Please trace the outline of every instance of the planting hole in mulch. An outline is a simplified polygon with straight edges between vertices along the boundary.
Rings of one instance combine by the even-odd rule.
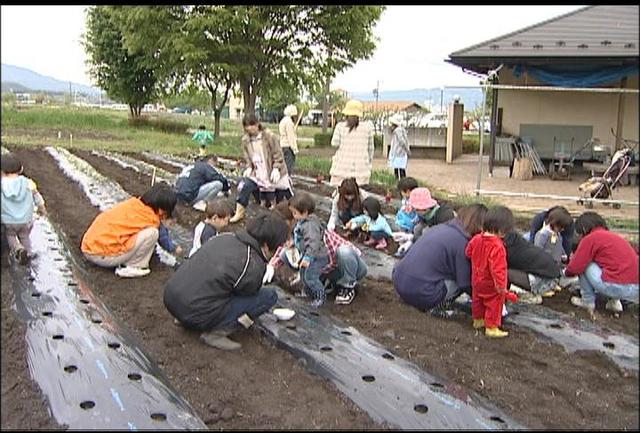
[[[72,373],[78,370],[78,367],[74,365],[69,365],[64,367],[64,371],[68,373]]]
[[[550,328],[558,329],[562,329],[562,325],[557,323],[554,323],[549,325]]]
[[[142,379],[142,378],[141,374],[137,373],[131,373],[127,376],[130,380],[134,381],[138,381]]]
[[[85,299],[80,299],[79,302],[85,304],[89,304],[90,302],[89,300]]]
[[[428,408],[426,405],[422,404],[417,404],[414,406],[414,410],[419,413],[424,414],[428,412]]]
[[[92,323],[97,324],[101,324],[102,322],[102,320],[98,318],[94,318],[93,320],[92,318]]]
[[[108,347],[112,349],[117,349],[121,347],[120,343],[114,342],[110,342],[112,343],[108,343]]]
[[[505,423],[505,421],[501,418],[497,416],[492,416],[491,415],[490,420],[500,423]]]
[[[166,421],[166,415],[162,413],[154,413],[150,415],[151,419],[152,419],[155,421]]]
[[[32,292],[31,296],[36,298],[41,296],[41,293],[39,292]]]
[[[609,349],[613,349],[615,348],[615,344],[610,342],[603,342],[603,346]]]
[[[322,346],[320,349],[320,350],[325,352],[332,351],[333,349],[332,347],[328,346]]]
[[[64,339],[64,335],[60,334],[57,334],[52,336],[52,339],[57,340],[62,340]]]
[[[341,331],[341,334],[349,336],[353,335],[352,334],[352,333],[348,331]]]
[[[43,316],[48,317],[52,317],[53,315],[53,313],[49,311],[44,311],[42,314]]]
[[[444,385],[437,382],[432,382],[430,385],[436,388],[444,388]]]
[[[382,356],[384,359],[393,360],[396,358],[392,355],[388,353],[384,353],[383,355],[382,353]]]
[[[95,407],[95,402],[91,401],[84,401],[80,403],[80,406],[81,408],[86,410],[91,409],[94,407]]]
[[[291,325],[287,325],[286,328],[290,330],[295,330],[297,329],[296,325],[295,325],[289,324]]]
[[[375,381],[375,377],[372,375],[364,375],[363,377],[362,375],[362,380],[366,382],[373,382]]]

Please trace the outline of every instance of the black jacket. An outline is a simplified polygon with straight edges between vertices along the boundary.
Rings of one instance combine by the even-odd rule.
[[[196,197],[201,186],[212,181],[220,181],[223,186],[223,191],[229,190],[229,185],[228,180],[206,161],[197,160],[187,176],[178,178],[176,182],[177,195],[180,200],[187,203],[191,203]]]
[[[504,236],[503,240],[507,251],[507,256],[508,268],[519,270],[542,277],[549,278],[555,278],[561,275],[559,264],[555,262],[552,256],[539,247],[532,244],[526,240],[518,233],[513,231]]]
[[[256,240],[243,229],[235,233],[223,233],[207,241],[196,254],[182,264],[166,284],[164,294],[164,304],[171,314],[187,327],[202,331],[209,331],[226,319],[228,302],[234,297],[256,295],[261,288],[267,262]]]

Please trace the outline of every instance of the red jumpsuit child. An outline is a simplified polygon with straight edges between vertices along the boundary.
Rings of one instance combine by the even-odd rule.
[[[507,270],[506,249],[500,236],[487,232],[476,234],[467,245],[464,253],[471,259],[472,269],[472,315],[474,329],[485,327],[485,334],[490,337],[505,337],[509,333],[500,329],[502,319],[502,310],[507,292]]]

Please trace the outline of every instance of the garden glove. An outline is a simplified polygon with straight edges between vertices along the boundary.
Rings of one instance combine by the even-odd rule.
[[[327,230],[330,231],[334,231],[335,229],[335,221],[334,223],[333,219],[330,219],[327,225]]]
[[[264,285],[265,284],[270,283],[273,279],[275,273],[275,269],[273,265],[268,264],[262,281]]]
[[[276,168],[274,168],[271,173],[270,178],[271,182],[274,184],[278,183],[281,177],[280,175],[280,171]]]

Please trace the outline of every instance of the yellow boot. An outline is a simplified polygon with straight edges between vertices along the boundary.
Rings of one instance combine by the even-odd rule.
[[[509,333],[507,331],[503,331],[497,327],[492,327],[494,328],[486,328],[485,331],[485,335],[492,338],[500,338],[508,336]]]
[[[484,319],[474,319],[473,322],[473,328],[475,329],[479,329],[484,327],[485,326]]]
[[[228,221],[231,223],[235,223],[241,220],[245,217],[245,207],[240,204],[241,203],[236,203],[236,208],[234,216]]]

